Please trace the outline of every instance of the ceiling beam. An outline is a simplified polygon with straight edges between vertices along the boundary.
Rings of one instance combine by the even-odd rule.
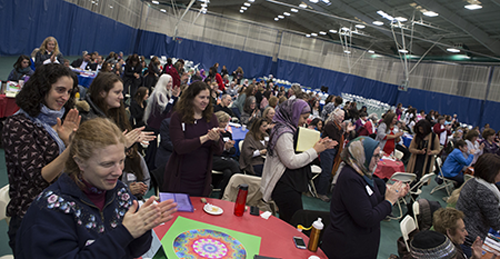
[[[224,7],[237,5],[242,6],[245,1],[239,0],[226,0],[222,1],[211,1],[208,5],[209,9],[211,7]],[[254,3],[251,4],[255,4],[255,1]]]
[[[476,26],[444,7],[439,4],[434,0],[416,0],[417,3],[425,7],[429,10],[439,13],[440,17],[448,21],[472,37],[488,49],[497,55],[500,55],[500,41],[496,39],[492,39],[488,34]]]

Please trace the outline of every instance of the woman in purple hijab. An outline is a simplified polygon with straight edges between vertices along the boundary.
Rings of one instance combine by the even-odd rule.
[[[319,140],[312,148],[300,153],[295,151],[295,145],[297,138],[298,128],[304,124],[310,113],[310,107],[306,102],[300,99],[286,100],[276,109],[276,113],[273,120],[277,125],[272,129],[268,146],[268,154],[264,165],[261,186],[261,191],[263,194],[263,199],[267,202],[273,199],[278,206],[280,211],[280,219],[290,223],[291,218],[295,212],[302,209],[301,193],[308,190],[308,183],[312,176],[310,167],[310,163],[324,150],[333,148],[338,143],[327,138]]]

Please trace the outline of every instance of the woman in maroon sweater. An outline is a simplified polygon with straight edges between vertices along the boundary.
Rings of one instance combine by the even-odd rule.
[[[211,185],[212,158],[214,154],[221,155],[223,151],[223,143],[219,131],[218,122],[216,117],[213,112],[213,108],[210,101],[210,88],[206,83],[198,81],[190,85],[182,94],[179,103],[174,107],[175,112],[171,115],[170,130],[170,136],[174,149],[165,169],[164,176],[164,181],[161,192],[176,192],[187,193],[193,196],[207,196],[211,193],[210,183]]]

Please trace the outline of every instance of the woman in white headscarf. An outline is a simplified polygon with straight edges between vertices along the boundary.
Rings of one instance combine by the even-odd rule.
[[[147,129],[154,131],[155,135],[159,134],[162,121],[170,116],[170,111],[175,104],[180,94],[180,87],[173,87],[173,81],[171,76],[167,74],[160,75],[160,77],[153,91],[148,99],[148,102],[143,119],[148,127]],[[155,160],[157,148],[157,141],[155,138],[150,144],[146,153],[146,159],[148,167],[151,169],[155,168]]]

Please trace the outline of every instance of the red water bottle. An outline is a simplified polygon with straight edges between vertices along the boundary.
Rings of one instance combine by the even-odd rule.
[[[240,217],[243,216],[243,215],[245,208],[248,191],[248,184],[240,184],[238,193],[237,198],[235,203],[234,214],[235,215]]]

